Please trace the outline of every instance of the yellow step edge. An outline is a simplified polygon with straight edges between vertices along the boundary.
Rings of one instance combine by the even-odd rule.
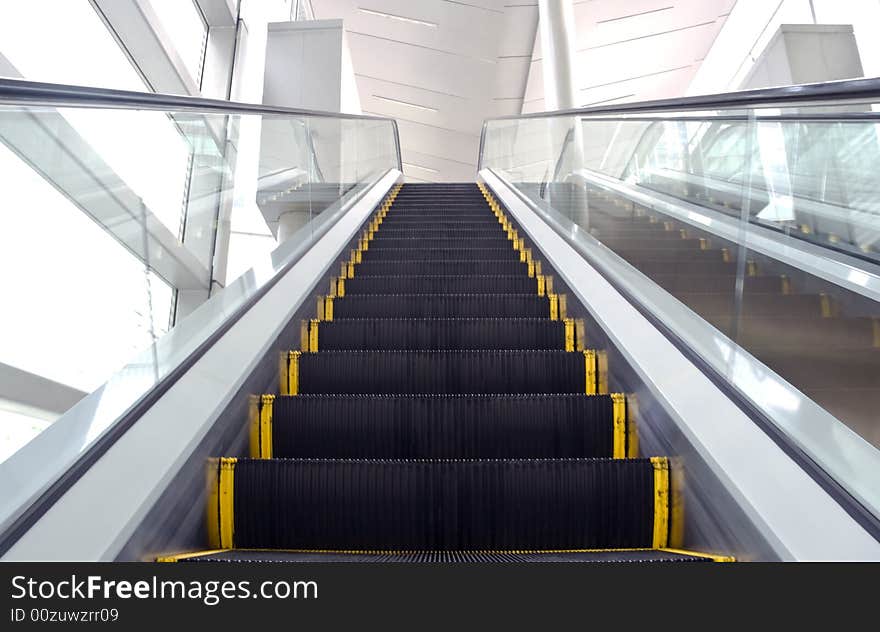
[[[565,350],[569,352],[575,351],[575,324],[573,319],[567,318],[563,319],[564,335],[564,340]]]
[[[317,319],[313,319],[310,321],[309,334],[309,340],[308,351],[313,353],[319,350],[318,342],[319,326],[320,321]]]
[[[209,460],[209,490],[207,508],[207,519],[209,546],[213,549],[229,549],[234,547],[234,469],[237,458],[222,458]]]
[[[262,395],[260,396],[250,396],[250,412],[249,416],[250,428],[250,447],[249,454],[251,458],[260,459],[272,458],[272,421],[275,395]]]
[[[302,351],[289,351],[281,354],[280,371],[280,386],[279,390],[281,395],[295,395],[299,394],[299,361]]]
[[[310,331],[310,321],[304,320],[300,320],[300,351],[305,352],[309,350],[310,340],[309,341]]]
[[[651,457],[650,460],[653,466],[654,476],[654,506],[652,547],[658,549],[668,546],[669,530],[669,463],[667,457]]]
[[[575,351],[583,351],[586,347],[587,342],[586,337],[585,323],[584,319],[574,319],[575,327],[575,342],[576,344]]]
[[[638,398],[635,393],[630,393],[626,395],[627,422],[627,458],[639,458],[639,438],[637,420],[639,418],[638,409]]]
[[[627,436],[627,422],[626,399],[624,394],[620,393],[612,393],[610,396],[612,400],[613,410],[613,441],[612,458],[619,459],[627,458],[627,448],[626,444]]]

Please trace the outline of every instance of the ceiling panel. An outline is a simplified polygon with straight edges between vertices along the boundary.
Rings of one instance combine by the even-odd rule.
[[[312,0],[316,19],[343,18],[363,112],[398,118],[405,174],[421,181],[474,180],[480,133],[484,118],[520,113],[537,29],[537,3],[529,0],[420,0]]]
[[[682,95],[712,44],[736,0],[583,0],[573,2],[576,27],[575,80],[579,105],[613,104]],[[523,112],[536,112],[545,110],[540,35],[536,38],[523,105]]]
[[[538,9],[537,0],[311,0],[318,19],[343,18],[363,111],[398,119],[406,174],[420,181],[473,180],[482,123],[485,118],[545,110],[540,39],[537,35]],[[579,105],[608,104],[683,95],[736,0],[574,0],[576,28],[576,86]]]

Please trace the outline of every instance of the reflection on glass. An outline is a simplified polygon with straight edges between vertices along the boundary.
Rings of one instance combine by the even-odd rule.
[[[115,372],[125,367],[103,390],[91,422],[70,450],[83,449],[215,329],[278,271],[295,246],[311,242],[323,212],[339,209],[398,164],[393,124],[387,120],[244,114],[0,106],[0,173],[4,174],[3,209],[0,213],[0,277],[8,308],[0,312],[0,363],[87,393],[101,386]],[[0,464],[54,419],[23,425],[20,410],[1,418]],[[211,304],[202,303],[241,276],[242,280]],[[282,240],[290,247],[269,255]],[[169,344],[164,336],[180,321]]]
[[[852,431],[875,447],[880,446],[880,307],[872,298],[880,255],[880,120],[869,107],[858,103],[842,114],[808,107],[793,111],[767,110],[626,116],[542,117],[488,121],[485,134],[482,166],[492,168],[540,206],[558,211],[734,341],[713,351],[726,365],[725,375],[760,406],[792,422],[786,430],[820,462],[846,478],[852,440],[874,455],[874,449],[852,437]],[[788,385],[792,385],[846,425],[831,420],[824,428],[810,427],[799,415],[803,402]],[[850,268],[835,281],[814,275],[802,258],[807,251],[816,260],[844,261]],[[754,367],[738,349],[744,349],[764,364]],[[867,489],[864,473],[849,488]]]

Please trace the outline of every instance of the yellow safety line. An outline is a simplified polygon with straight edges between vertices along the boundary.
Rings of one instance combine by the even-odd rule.
[[[551,320],[558,320],[559,314],[558,295],[554,294],[548,295],[549,301],[549,314]]]
[[[287,366],[287,392],[281,394],[288,395],[295,395],[299,394],[299,360],[302,353],[298,351],[288,351]]]
[[[316,319],[312,319],[310,322],[309,335],[309,339],[308,352],[316,352],[319,350],[318,343],[318,330],[320,321]]]
[[[304,352],[309,350],[310,343],[309,340],[310,321],[305,320],[301,320],[300,327],[300,350]]]
[[[260,404],[259,427],[258,437],[259,441],[257,458],[270,459],[273,457],[273,437],[272,426],[273,408],[275,395],[262,395]]]
[[[596,352],[593,350],[584,350],[583,352],[585,365],[585,394],[592,395],[597,394],[596,363]]]
[[[638,429],[636,421],[638,418],[638,399],[636,395],[632,393],[626,397],[627,401],[627,458],[637,458],[639,455],[639,440]]]
[[[608,394],[608,358],[607,351],[603,350],[598,350],[596,354],[597,382],[597,392],[600,394]]]
[[[567,318],[564,321],[564,332],[565,350],[570,352],[575,350],[575,324],[573,319]]]
[[[586,348],[586,344],[585,323],[583,319],[575,319],[575,325],[576,351],[582,351]]]
[[[219,548],[232,548],[234,544],[234,469],[237,458],[220,458],[219,463],[218,509],[219,523]]]
[[[653,466],[654,500],[653,525],[653,537],[652,544],[653,548],[662,548],[668,545],[669,525],[669,472],[668,459],[664,457],[651,457],[651,462]]]
[[[227,552],[234,549],[211,549],[213,550],[208,550],[176,554],[164,556],[160,556],[156,558],[156,562],[163,563],[171,563],[186,559],[206,556],[214,554]]]
[[[627,437],[626,428],[627,413],[626,408],[626,399],[623,393],[614,393],[610,395],[612,400],[613,408],[613,441],[612,458],[619,459],[626,458],[626,441]]]
[[[735,557],[699,552],[675,548],[663,547],[656,550],[665,552],[709,559],[715,562],[724,563],[736,562]]]
[[[341,276],[337,278],[337,294],[340,298],[345,296],[345,276]]]
[[[822,318],[831,318],[833,315],[833,308],[831,299],[829,295],[824,293],[820,293],[820,297],[821,313]]]
[[[329,321],[333,321],[333,313],[334,301],[332,296],[326,296],[325,299],[324,312],[324,316],[323,320]]]
[[[537,275],[537,292],[538,296],[545,296],[545,279],[544,275]]]
[[[782,294],[787,295],[791,294],[791,285],[790,278],[786,275],[781,275],[780,280],[781,278],[781,288]]]

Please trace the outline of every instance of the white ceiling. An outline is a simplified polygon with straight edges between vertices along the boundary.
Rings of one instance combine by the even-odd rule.
[[[410,181],[473,181],[482,124],[484,118],[544,110],[537,0],[312,0],[316,19],[343,18],[363,111],[398,119],[405,173]],[[574,0],[577,33],[576,84],[581,105],[604,101],[612,103],[682,95],[736,0]],[[413,22],[375,14],[379,12],[419,22]]]
[[[707,54],[736,0],[574,0],[573,5],[576,27],[575,60],[575,82],[577,106],[613,104],[683,95],[702,61]],[[538,34],[523,104],[523,112],[535,112],[545,110],[540,38]]]

